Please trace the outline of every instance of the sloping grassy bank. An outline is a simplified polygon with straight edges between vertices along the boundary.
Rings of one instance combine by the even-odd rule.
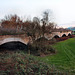
[[[63,70],[68,71],[75,73],[75,38],[72,38],[61,42],[59,42],[52,46],[57,50],[56,53],[57,54],[50,55],[43,57],[39,57],[38,60],[41,60],[49,64],[53,64],[57,66],[58,68]]]

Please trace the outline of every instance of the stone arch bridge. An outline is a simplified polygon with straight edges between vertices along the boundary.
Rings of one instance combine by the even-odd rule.
[[[5,43],[16,41],[17,42],[18,41],[23,43],[27,45],[30,41],[32,44],[32,40],[30,36],[29,37],[26,35],[3,35],[1,36],[0,37],[0,45],[4,44]]]
[[[27,45],[29,42],[32,43],[32,39],[29,35],[29,38],[28,36],[24,34],[25,35],[6,35],[0,36],[0,45],[1,45],[8,42],[17,41],[21,42]],[[45,37],[45,38],[49,39],[48,40],[53,38],[53,37],[57,35],[57,36],[61,37],[65,34],[67,37],[70,33],[71,35],[71,31],[66,31],[68,32],[54,32],[51,34],[47,34],[46,32]],[[38,39],[38,37],[35,38]]]
[[[54,38],[55,36],[62,37],[65,35],[66,36],[68,36],[72,34],[72,31],[68,30],[64,31],[56,31],[51,33],[53,34],[47,34],[46,32],[45,37],[45,38],[50,39]]]

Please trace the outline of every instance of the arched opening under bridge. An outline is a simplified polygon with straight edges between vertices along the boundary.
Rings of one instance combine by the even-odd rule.
[[[0,50],[28,50],[28,46],[25,44],[19,41],[9,41],[11,42],[7,42],[0,45]]]
[[[63,34],[62,37],[66,37],[66,34]]]

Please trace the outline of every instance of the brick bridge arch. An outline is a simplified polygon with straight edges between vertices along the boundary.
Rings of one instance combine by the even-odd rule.
[[[21,42],[27,45],[30,41],[31,44],[33,42],[31,37],[26,35],[27,34],[22,34],[24,35],[6,35],[0,36],[0,45],[1,45],[8,42],[17,41]],[[59,32],[54,32],[51,34],[45,34],[45,38],[49,39],[47,40],[52,39],[55,35],[59,35],[57,36],[62,37],[62,36],[64,33],[67,37],[70,33],[71,35],[71,31],[67,31],[69,32],[61,32],[63,33]],[[38,38],[39,37],[35,38],[38,39]]]
[[[47,40],[54,38],[56,36],[61,37],[65,34],[67,36],[70,34],[72,34],[72,31],[68,31],[64,32],[65,31],[61,32],[59,31],[57,32],[52,32],[52,34],[45,34],[45,38],[49,39]]]
[[[22,35],[18,36],[20,35],[17,36],[11,35],[7,35],[3,36],[0,36],[0,45],[2,45],[2,44],[15,41],[16,43],[18,41],[23,43],[27,45],[29,42],[33,42],[32,41],[31,37],[26,36]]]

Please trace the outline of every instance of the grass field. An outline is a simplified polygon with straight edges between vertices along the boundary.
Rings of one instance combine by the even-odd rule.
[[[43,61],[49,64],[53,64],[58,68],[64,70],[66,70],[67,72],[67,70],[71,72],[75,73],[75,38],[70,38],[72,39],[69,39],[65,41],[59,42],[52,46],[57,50],[56,53],[57,54],[50,55],[43,57],[38,57],[38,61],[39,60]]]

